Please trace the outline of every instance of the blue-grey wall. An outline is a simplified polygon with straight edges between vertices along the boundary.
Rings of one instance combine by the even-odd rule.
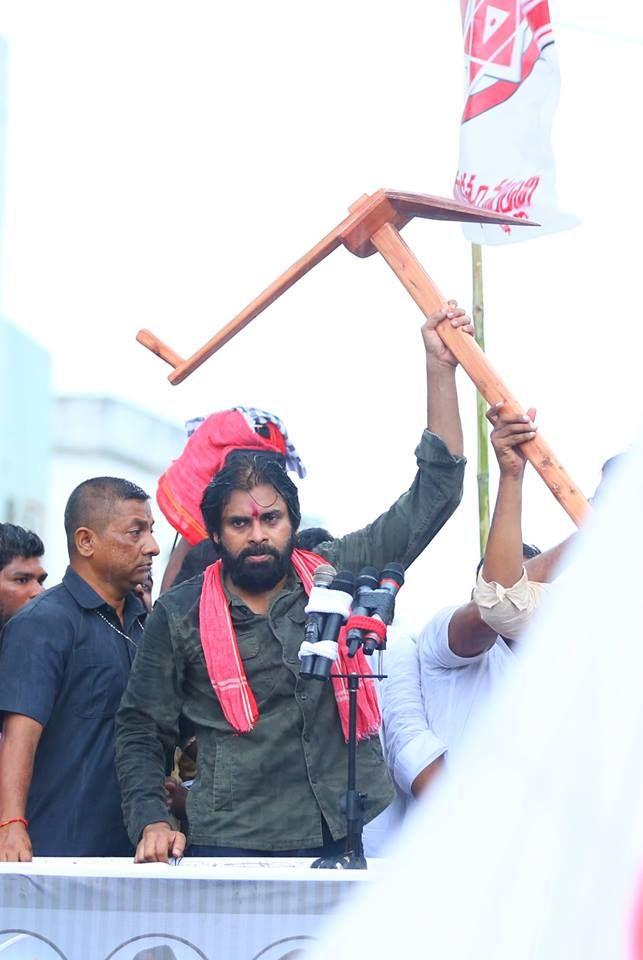
[[[45,507],[48,491],[48,473],[51,450],[51,429],[50,358],[46,350],[12,325],[0,318],[0,520],[14,522],[42,531],[45,520]]]

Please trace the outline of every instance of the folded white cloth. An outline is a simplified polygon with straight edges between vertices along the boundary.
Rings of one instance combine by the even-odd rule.
[[[524,566],[522,576],[516,583],[509,587],[505,587],[495,582],[486,582],[480,570],[472,600],[477,604],[482,620],[501,636],[510,639],[516,639],[523,633],[543,599],[551,589],[552,584],[529,580]]]

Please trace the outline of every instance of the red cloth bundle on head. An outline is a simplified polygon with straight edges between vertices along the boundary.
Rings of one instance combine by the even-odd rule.
[[[157,491],[157,501],[160,509],[168,521],[190,544],[195,545],[207,537],[201,511],[201,503],[205,489],[215,474],[221,470],[229,453],[234,450],[242,449],[272,451],[286,455],[286,438],[274,421],[266,420],[261,426],[269,433],[266,438],[253,429],[244,413],[236,408],[216,413],[206,418],[189,438],[183,451],[159,479]]]

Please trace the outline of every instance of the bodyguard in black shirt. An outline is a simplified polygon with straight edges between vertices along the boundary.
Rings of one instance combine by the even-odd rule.
[[[110,477],[87,480],[73,491],[64,512],[70,563],[62,583],[43,594],[16,615],[5,627],[0,646],[0,710],[4,719],[0,744],[0,861],[27,861],[36,856],[126,856],[132,852],[122,821],[119,790],[114,769],[114,719],[142,631],[144,605],[130,592],[147,577],[159,548],[152,534],[153,520],[147,493],[128,481]]]

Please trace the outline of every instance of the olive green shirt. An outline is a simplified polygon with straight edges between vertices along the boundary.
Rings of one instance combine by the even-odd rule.
[[[227,723],[209,680],[199,635],[198,612],[203,576],[198,575],[160,596],[148,620],[116,721],[116,764],[122,792],[124,818],[132,843],[136,843],[147,823],[170,821],[164,799],[165,762],[178,740],[178,718],[182,712],[194,726],[198,744],[197,777],[189,792],[187,810],[191,843],[272,851],[322,846],[322,816],[336,840],[346,834],[346,822],[339,805],[346,789],[346,745],[342,734],[332,684],[299,677],[298,651],[303,639],[307,595],[294,571],[265,616],[253,613],[238,597],[228,594],[232,619],[245,672],[259,708],[259,717],[252,732],[239,735]],[[441,439],[426,430],[416,452],[419,470],[410,489],[385,513],[364,529],[320,545],[316,550],[336,567],[357,572],[366,564],[380,568],[394,560],[408,567],[445,523],[460,501],[465,460],[451,455]],[[377,736],[358,744],[357,789],[368,794],[367,822],[388,806],[393,794]]]

